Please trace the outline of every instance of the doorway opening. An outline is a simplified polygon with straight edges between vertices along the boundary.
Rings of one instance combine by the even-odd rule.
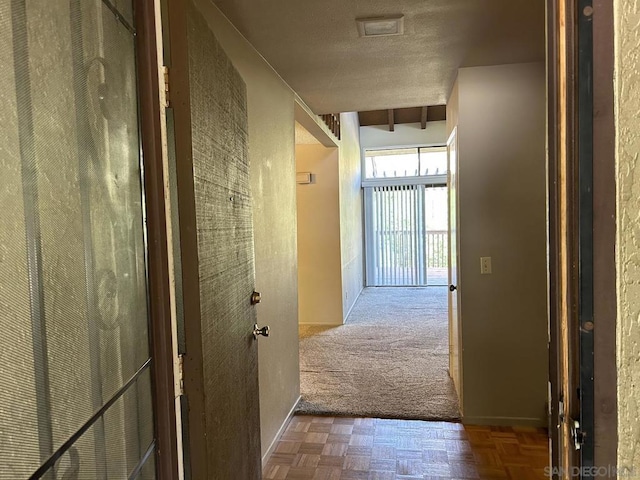
[[[298,262],[298,310],[300,323],[310,325],[329,324],[342,324],[343,314],[340,239],[339,170],[338,148],[325,146],[313,135],[300,124],[296,122],[296,161],[297,183],[296,191]]]
[[[432,135],[428,141],[418,140],[414,145],[367,148],[361,140],[362,129],[357,125],[358,137],[345,130],[334,147],[328,147],[297,122],[296,127],[296,155],[297,187],[301,400],[296,413],[304,413],[432,420],[456,420],[460,418],[457,393],[449,374],[448,283],[448,225],[447,152],[444,121],[429,122],[426,132],[419,124],[399,127],[412,129],[415,136]],[[353,184],[360,196],[364,277],[354,303],[349,301],[340,259],[343,252],[341,214],[341,182],[345,182],[344,162],[350,140],[357,146]],[[442,138],[434,141],[436,129]]]

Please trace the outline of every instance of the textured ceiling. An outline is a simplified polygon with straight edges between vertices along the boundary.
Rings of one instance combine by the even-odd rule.
[[[213,0],[227,17],[317,114],[445,104],[459,67],[535,61],[542,61],[545,55],[544,24],[544,0]],[[359,38],[355,18],[397,14],[404,14],[405,35],[370,38]]]

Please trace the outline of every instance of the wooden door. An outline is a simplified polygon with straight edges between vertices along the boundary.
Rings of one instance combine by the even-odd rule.
[[[448,169],[448,240],[448,265],[449,291],[448,295],[449,315],[449,373],[454,382],[461,410],[462,410],[462,380],[461,345],[461,334],[459,312],[458,287],[458,267],[459,263],[458,246],[458,185],[457,128],[454,128],[447,143]]]
[[[218,43],[206,20],[192,2],[169,1],[168,16],[172,65],[169,69],[171,106],[174,126],[184,328],[184,389],[186,401],[184,435],[186,476],[193,479],[232,480],[256,480],[261,478],[257,341],[253,335],[256,313],[251,301],[254,285],[254,260],[248,141],[246,89],[243,81]]]
[[[551,430],[553,478],[576,478],[576,472],[586,473],[580,478],[594,478],[588,474],[590,466],[615,466],[617,429],[615,416],[616,388],[615,339],[616,298],[615,283],[615,181],[613,104],[613,15],[610,2],[591,1],[548,0],[549,142],[549,181],[550,335]]]
[[[568,478],[571,471],[580,465],[579,455],[573,444],[571,428],[573,419],[579,418],[579,401],[577,394],[579,367],[577,328],[578,280],[576,187],[577,183],[576,155],[574,141],[576,132],[575,117],[575,57],[573,49],[576,24],[571,19],[576,15],[571,1],[559,0],[550,7],[549,29],[553,33],[549,47],[550,86],[549,91],[549,181],[550,315],[550,335],[551,433],[553,478],[563,479]]]

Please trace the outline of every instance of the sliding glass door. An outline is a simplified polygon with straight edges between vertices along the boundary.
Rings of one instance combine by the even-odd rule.
[[[144,203],[140,151],[133,9],[131,1],[83,0],[0,0],[0,79],[2,102],[0,113],[0,289],[1,326],[0,351],[0,479],[155,479],[154,436],[149,344]]]
[[[363,182],[365,207],[366,277],[367,286],[422,286],[447,284],[447,231],[446,147],[422,147],[369,151],[365,152],[364,178]]]
[[[412,184],[365,187],[366,280],[368,286],[412,286],[447,285],[447,259],[446,188]]]

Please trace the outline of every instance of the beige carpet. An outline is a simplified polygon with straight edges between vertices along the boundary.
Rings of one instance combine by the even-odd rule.
[[[432,420],[459,420],[459,410],[453,384],[448,374],[447,287],[408,288],[400,287],[378,287],[364,289],[345,325],[331,328],[304,326],[300,328],[301,401],[296,413],[305,414],[348,415],[374,417]]]

